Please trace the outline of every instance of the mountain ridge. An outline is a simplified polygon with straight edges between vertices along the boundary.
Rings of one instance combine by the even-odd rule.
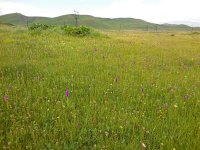
[[[79,15],[78,20],[79,25],[83,25],[88,26],[99,29],[120,30],[171,30],[194,30],[194,27],[191,27],[187,25],[164,24],[159,24],[151,23],[141,19],[129,18],[105,18],[97,17],[90,15]],[[10,14],[1,15],[0,18],[0,22],[5,23],[16,25],[23,25],[23,26],[28,24],[30,25],[34,23],[40,23],[54,25],[75,25],[75,23],[74,14],[69,14],[63,15],[56,17],[51,18],[51,17],[31,16],[26,16],[22,14],[18,13],[12,13]],[[195,27],[196,31],[200,29],[200,27]]]

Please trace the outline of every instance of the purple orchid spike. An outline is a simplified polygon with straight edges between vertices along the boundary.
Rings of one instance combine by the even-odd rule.
[[[118,77],[116,77],[115,80],[115,82],[118,82]]]
[[[13,85],[9,84],[8,89],[10,91],[12,91],[12,86]]]
[[[4,101],[7,102],[8,102],[9,97],[6,95],[4,97]]]
[[[69,97],[69,90],[67,88],[66,93],[66,97]]]
[[[142,86],[141,91],[144,95],[144,87],[143,88]]]
[[[168,107],[168,103],[165,103],[163,106],[164,109],[167,110],[169,106]]]

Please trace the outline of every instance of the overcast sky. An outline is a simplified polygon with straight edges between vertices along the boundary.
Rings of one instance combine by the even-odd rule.
[[[73,13],[74,10],[78,10],[82,14],[86,14],[101,17],[115,18],[120,17],[127,17],[143,19],[147,21],[158,23],[174,22],[185,21],[195,22],[200,23],[200,0],[0,0],[0,15],[17,12],[21,13],[28,16],[42,16],[53,17]]]

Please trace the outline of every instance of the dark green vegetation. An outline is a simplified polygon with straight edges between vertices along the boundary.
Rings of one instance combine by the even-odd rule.
[[[28,27],[29,33],[29,34],[34,35],[39,35],[44,32],[56,32],[60,34],[64,34],[70,36],[74,36],[81,37],[85,36],[96,37],[109,37],[99,32],[98,30],[84,26],[55,26],[43,24],[36,23],[35,25],[35,23],[33,24],[32,25]],[[24,30],[24,27],[20,27],[23,28]],[[14,28],[16,28],[15,26]]]
[[[76,36],[83,36],[90,35],[91,31],[90,32],[90,28],[83,26],[74,27],[70,26],[64,26],[62,29],[64,30],[66,34]]]
[[[67,36],[56,31],[49,32],[46,30],[38,34],[31,34],[27,29],[10,27],[1,24],[0,31],[0,149],[64,149],[68,150],[73,149],[128,149],[132,150],[147,149],[152,150],[156,149],[167,150],[200,150],[200,145],[200,61],[200,34],[182,33],[112,32],[107,32],[109,38],[88,36],[82,37]],[[67,88],[69,91],[69,96],[64,95]]]
[[[119,18],[113,19],[105,18],[101,18],[85,15],[80,15],[78,20],[78,24],[81,25],[92,27],[98,29],[120,30],[130,30],[157,31],[161,31],[166,30],[164,31],[174,30],[187,31],[196,30],[200,30],[200,28],[192,28],[188,26],[184,25],[175,25],[165,24],[159,25],[147,22],[139,19],[127,18]],[[75,25],[75,21],[74,16],[73,14],[69,15],[66,15],[53,18],[43,17],[28,17],[18,13],[13,13],[15,14],[11,14],[0,16],[0,22],[9,23],[16,25],[27,25],[27,23],[30,25],[34,23],[39,23],[51,25]]]
[[[42,30],[46,30],[52,27],[50,26],[45,24],[41,24],[37,23],[36,25],[35,23],[28,27],[29,30],[39,30],[37,29]]]

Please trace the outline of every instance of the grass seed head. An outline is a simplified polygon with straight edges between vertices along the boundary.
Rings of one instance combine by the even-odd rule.
[[[142,147],[145,149],[148,147],[144,144],[146,143],[142,143]]]

